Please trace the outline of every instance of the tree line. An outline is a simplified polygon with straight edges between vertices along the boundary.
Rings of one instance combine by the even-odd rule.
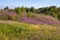
[[[27,8],[29,7],[25,7],[21,6],[23,7],[17,7],[14,9],[13,10],[8,8],[9,7],[5,7],[4,10],[8,9],[14,11],[18,14],[21,14],[21,12],[25,12],[29,13],[30,12],[40,14],[48,15],[53,17],[59,20],[60,20],[60,7],[52,6],[48,7],[44,7],[36,9],[33,7]]]

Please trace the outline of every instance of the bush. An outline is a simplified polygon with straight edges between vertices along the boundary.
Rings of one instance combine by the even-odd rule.
[[[4,10],[8,10],[9,9],[8,6],[4,8]]]
[[[35,15],[31,14],[33,13],[27,12],[27,17],[35,17]]]
[[[20,16],[22,16],[21,8],[17,7],[19,8],[15,8],[15,12]]]
[[[22,12],[26,11],[24,7],[22,5],[21,9],[21,13]]]
[[[58,19],[60,20],[60,15],[58,15]]]

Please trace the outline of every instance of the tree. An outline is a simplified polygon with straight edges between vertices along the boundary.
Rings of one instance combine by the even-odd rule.
[[[39,9],[40,13],[44,13],[44,8],[39,8],[38,11]]]
[[[55,6],[50,6],[49,9],[49,11],[54,12],[58,11],[57,10],[57,7]]]
[[[56,18],[57,18],[57,13],[58,13],[57,11],[57,7],[55,6],[50,6],[49,8],[49,12],[51,12],[50,15]]]
[[[30,12],[30,8],[25,8],[26,10],[26,12]]]
[[[15,7],[15,11],[18,15],[22,16],[21,9],[22,8],[18,7],[16,9]]]
[[[15,7],[15,12],[19,14],[21,13],[21,9],[22,8],[18,7],[16,9]]]
[[[7,5],[4,9],[4,10],[8,10],[9,9]]]
[[[58,15],[58,19],[60,20],[60,15]]]
[[[24,6],[21,7],[21,12],[24,12],[25,10]]]
[[[30,10],[30,12],[34,12],[34,7],[31,7]]]
[[[59,21],[60,19],[60,7],[57,8],[58,14],[57,12],[58,16]]]

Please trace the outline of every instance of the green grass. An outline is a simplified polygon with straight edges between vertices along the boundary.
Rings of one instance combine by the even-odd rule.
[[[20,22],[22,23],[16,22],[0,22],[0,40],[60,40],[60,26],[55,26],[44,24],[36,25],[24,23]]]

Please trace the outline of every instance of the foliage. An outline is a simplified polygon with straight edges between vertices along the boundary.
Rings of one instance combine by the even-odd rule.
[[[35,16],[30,12],[27,12],[27,17],[31,17],[30,18]]]
[[[25,12],[25,9],[23,5],[21,8],[21,12]]]
[[[26,10],[26,12],[30,12],[30,8],[25,8]]]
[[[4,9],[5,10],[9,9],[7,5]]]
[[[57,26],[48,25],[44,24],[36,25],[23,23],[16,22],[8,21],[1,21],[0,24],[0,40],[59,40],[60,38],[60,26],[57,27]],[[9,23],[8,24],[8,22],[9,22]]]
[[[11,11],[10,12],[6,10],[5,11],[2,11],[2,13],[0,13],[0,20],[14,20],[14,21],[19,21],[20,22],[21,21],[21,22],[25,22],[30,24],[49,24],[49,25],[59,25],[60,24],[60,21],[58,20],[54,19],[57,18],[57,17],[60,18],[60,16],[56,15],[56,13],[52,14],[51,12],[49,16],[46,15],[44,14],[43,16],[42,14],[35,14],[31,12],[22,12],[21,14],[19,14],[13,11]],[[51,15],[53,15],[51,16]],[[56,17],[54,18],[54,17]],[[52,17],[53,16],[53,17]]]
[[[48,15],[49,15],[57,19],[60,19],[59,14],[60,16],[60,7],[53,6],[40,8],[36,9],[33,7],[29,7],[31,8],[23,7],[24,6],[15,8],[15,12],[19,15],[21,16],[22,14],[22,12],[28,12],[26,13],[30,12],[39,14]],[[3,8],[6,9],[10,9],[7,7]]]
[[[31,8],[18,7],[12,10],[10,9],[9,10],[3,10],[0,12],[0,40],[60,40],[60,21],[59,20],[60,20],[60,8],[59,7],[58,8],[56,6],[50,6],[50,7],[38,8],[38,9],[35,9],[34,7],[31,7]],[[13,20],[13,21],[1,21],[1,20]],[[39,14],[34,14],[34,13],[39,13]],[[4,8],[4,9],[8,9],[8,8]],[[19,22],[16,22],[16,21],[19,21]],[[57,19],[54,18],[57,18]],[[56,20],[59,19],[59,20]],[[20,21],[22,21],[20,22]],[[25,12],[26,11],[26,12]],[[16,20],[16,21],[15,20]]]
[[[37,10],[41,11],[38,13],[42,14],[49,15],[57,19],[59,19],[58,16],[59,12],[60,13],[59,9],[60,10],[58,6],[58,8],[55,6],[51,6],[49,7],[40,8]]]
[[[60,20],[60,15],[58,15],[58,19]]]
[[[31,7],[30,10],[30,12],[34,12],[35,8],[34,10],[34,7]]]
[[[21,9],[22,8],[18,7],[16,8],[15,9],[16,13],[21,16],[22,16]]]

